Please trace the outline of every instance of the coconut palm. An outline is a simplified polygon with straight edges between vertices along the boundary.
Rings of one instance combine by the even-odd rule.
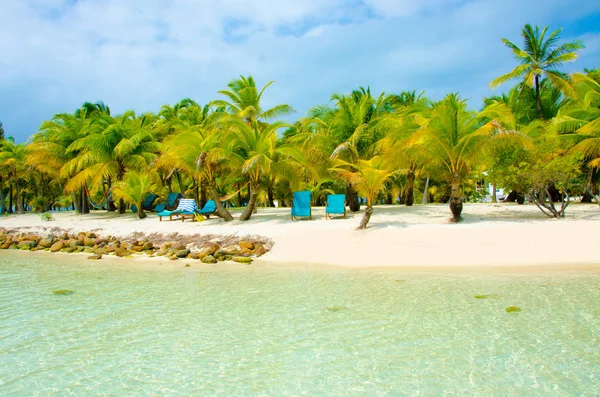
[[[0,167],[9,184],[15,188],[15,197],[17,206],[17,210],[19,214],[25,213],[21,192],[27,172],[26,159],[26,148],[25,144],[15,144],[14,139],[11,137],[2,141],[0,151]]]
[[[358,229],[365,229],[373,212],[373,204],[377,196],[385,188],[385,183],[398,173],[398,171],[394,171],[387,160],[381,156],[375,156],[368,160],[359,159],[355,164],[340,159],[336,159],[333,166],[330,170],[335,174],[352,184],[358,193],[362,196],[366,197],[367,201],[365,212]]]
[[[209,104],[218,108],[224,108],[227,112],[240,118],[250,126],[256,121],[262,122],[269,121],[281,116],[286,115],[295,111],[292,107],[286,104],[277,105],[269,109],[263,109],[261,104],[262,96],[265,91],[275,81],[270,81],[259,91],[252,76],[245,77],[240,75],[240,78],[232,80],[228,85],[229,90],[222,90],[218,93],[227,97],[227,100],[214,100]]]
[[[89,134],[73,142],[66,151],[77,152],[77,156],[63,167],[66,172],[75,174],[66,185],[67,192],[89,183],[97,187],[102,185],[106,179],[110,187],[113,181],[122,181],[126,172],[130,170],[141,170],[145,168],[155,159],[159,144],[154,139],[155,131],[153,127],[157,117],[150,112],[137,117],[133,111],[129,111],[115,118],[106,115],[100,116],[91,124]],[[125,204],[122,198],[119,202],[119,213],[125,213]]]
[[[220,146],[220,132],[217,128],[207,129],[187,128],[165,140],[162,146],[162,152],[156,163],[157,167],[165,167],[173,169],[179,169],[198,178],[205,180],[210,198],[215,202],[219,216],[226,221],[230,221],[234,218],[223,205],[217,191],[216,177],[223,168],[227,159],[224,150]],[[229,162],[228,166],[233,166],[233,162]]]
[[[277,133],[279,129],[287,127],[282,121],[271,124],[260,123],[256,120],[250,125],[236,117],[231,117],[227,123],[230,132],[224,137],[223,146],[226,151],[228,159],[240,161],[242,174],[248,178],[250,187],[250,195],[248,205],[240,216],[240,220],[245,221],[249,219],[255,208],[262,178],[271,175],[279,176],[284,175],[291,179],[297,178],[298,174],[294,172],[297,165],[305,162],[301,152],[296,147],[289,145],[279,145]]]
[[[534,29],[531,25],[526,24],[521,32],[524,39],[524,49],[520,48],[515,44],[504,38],[502,40],[506,46],[512,50],[515,57],[521,64],[510,72],[495,79],[490,83],[490,87],[494,88],[506,82],[516,78],[522,78],[527,85],[535,88],[536,102],[540,118],[544,119],[544,112],[542,106],[540,90],[540,79],[545,77],[556,87],[566,94],[573,96],[574,92],[567,75],[559,70],[564,63],[573,61],[577,59],[577,52],[585,46],[578,40],[558,45],[561,29],[554,31],[546,38],[548,25],[541,30],[537,25]]]
[[[385,135],[389,122],[393,120],[392,115],[391,97],[383,93],[377,99],[371,95],[370,89],[361,87],[347,96],[336,94],[332,96],[333,106],[321,105],[314,108],[309,112],[309,117],[303,120],[304,128],[304,133],[298,134],[294,139],[303,141],[303,148],[311,158],[323,159],[318,162],[339,159],[355,164],[359,159],[369,157],[374,149],[374,144]],[[357,211],[361,208],[354,188],[349,184],[346,189],[348,204],[352,211]]]
[[[515,122],[510,109],[501,104],[495,104],[488,107],[479,114],[468,110],[465,101],[460,99],[457,94],[450,94],[441,101],[433,105],[430,113],[417,115],[417,121],[421,126],[418,136],[421,145],[431,158],[431,165],[435,165],[443,170],[451,189],[450,200],[450,208],[455,222],[460,220],[463,207],[462,183],[468,177],[471,167],[479,163],[482,146],[493,137],[506,137],[515,138],[518,142],[522,136],[516,133],[500,134],[515,129]]]
[[[143,172],[143,173],[133,170],[127,172],[124,176],[122,181],[116,182],[113,188],[113,194],[119,199],[131,204],[135,204],[138,209],[138,216],[140,220],[148,217],[144,211],[143,204],[146,195],[152,191],[155,186],[156,177],[153,173]]]

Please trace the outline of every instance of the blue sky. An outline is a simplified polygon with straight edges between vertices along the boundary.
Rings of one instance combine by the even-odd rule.
[[[483,97],[506,89],[488,90],[489,81],[513,68],[516,62],[501,42],[502,36],[521,44],[520,32],[524,23],[563,29],[563,40],[583,39],[587,47],[576,62],[564,68],[569,71],[600,67],[600,0],[233,0],[221,1],[197,0],[14,0],[3,3],[0,30],[0,117],[7,134],[22,142],[37,131],[41,122],[60,112],[72,112],[85,101],[104,101],[115,115],[131,108],[139,112],[156,111],[164,104],[172,104],[187,96],[203,104],[218,97],[217,91],[238,75],[253,75],[260,86],[275,79],[264,98],[266,106],[287,102],[298,111],[293,118],[302,117],[311,106],[327,102],[333,92],[348,92],[359,86],[370,86],[373,93],[417,90],[437,99],[450,92],[458,92],[478,108]]]

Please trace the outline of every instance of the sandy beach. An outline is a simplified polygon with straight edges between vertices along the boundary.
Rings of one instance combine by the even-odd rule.
[[[171,234],[257,235],[272,238],[274,245],[272,251],[261,257],[261,262],[288,264],[293,263],[322,264],[353,267],[502,266],[579,265],[600,264],[600,208],[595,204],[571,204],[567,211],[567,218],[559,220],[544,217],[535,205],[499,204],[466,204],[463,214],[464,221],[458,224],[450,223],[448,206],[442,204],[418,205],[412,207],[398,206],[377,206],[367,230],[355,231],[363,212],[348,215],[347,219],[325,220],[323,208],[313,208],[313,220],[290,221],[290,208],[262,208],[247,222],[234,221],[227,223],[218,218],[212,218],[203,222],[159,221],[155,214],[149,213],[148,219],[140,220],[135,215],[98,212],[86,215],[71,213],[53,213],[53,221],[42,221],[39,214],[11,215],[0,218],[0,227],[15,228],[30,232],[42,232],[56,227],[74,232],[89,231],[121,237],[137,232]],[[237,218],[239,211],[232,214]]]

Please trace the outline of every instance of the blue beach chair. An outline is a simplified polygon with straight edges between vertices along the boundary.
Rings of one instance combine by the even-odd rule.
[[[162,217],[168,216],[170,221],[175,220],[180,220],[177,218],[181,218],[182,222],[187,218],[195,219],[195,216],[198,211],[196,202],[192,199],[180,199],[178,206],[175,210],[171,211],[167,210],[163,210],[156,215],[159,216],[159,220],[162,221]],[[177,217],[174,219],[173,217]]]
[[[327,196],[327,203],[325,211],[326,218],[332,219],[332,215],[338,215],[342,216],[346,219],[346,212],[345,201],[346,199],[345,194],[331,194]]]
[[[207,217],[207,219],[212,215],[216,213],[216,204],[214,200],[208,200],[204,206],[203,208],[198,211],[197,212]]]
[[[145,198],[142,204],[142,208],[146,211],[152,211],[154,207],[153,203],[159,196],[155,194],[148,194]]]
[[[311,191],[301,191],[299,192],[294,192],[293,201],[291,211],[291,216],[292,220],[299,217],[307,217],[312,220],[311,205]]]
[[[166,209],[169,210],[174,210],[177,208],[178,202],[182,197],[180,193],[173,193],[169,193],[169,194],[167,198]]]

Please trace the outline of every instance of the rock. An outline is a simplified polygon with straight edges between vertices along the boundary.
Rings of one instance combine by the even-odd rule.
[[[142,249],[143,251],[150,250],[154,248],[152,242],[145,242],[142,247]]]
[[[257,257],[259,257],[270,251],[262,244],[258,244],[260,245],[257,245],[254,251],[254,255]]]
[[[93,254],[95,255],[88,256],[88,258],[86,259],[93,260],[98,260],[102,258],[102,255],[100,254]]]
[[[72,253],[76,250],[75,249],[74,247],[65,247],[67,248],[63,248],[59,251],[62,252],[68,253]]]
[[[89,237],[85,237],[83,241],[83,245],[87,247],[93,247],[95,244],[95,240]]]
[[[139,245],[135,245],[131,247],[131,250],[134,252],[141,252],[143,250],[143,246]]]
[[[177,260],[178,258],[177,256],[173,255],[172,256],[168,256],[169,259],[172,260]]]
[[[107,254],[107,250],[104,248],[98,248],[94,250],[94,254],[97,255],[101,255],[99,256]]]
[[[221,248],[214,253],[214,255],[217,259],[222,260],[221,257],[230,256],[228,257],[235,256],[233,255],[238,256],[242,254],[238,247],[234,246],[226,246],[228,247]]]
[[[156,252],[156,256],[163,256],[167,254],[167,251],[162,249]]]
[[[94,253],[94,249],[91,247],[84,247],[83,250],[84,253],[89,253],[93,254]]]
[[[52,252],[56,252],[59,251],[65,247],[65,245],[64,241],[60,240],[51,245],[50,251]]]
[[[212,255],[208,255],[201,259],[203,263],[212,264],[217,263],[217,259],[213,256]]]
[[[249,241],[240,241],[238,244],[241,249],[245,251],[251,251],[255,249],[255,245],[253,242]]]
[[[116,252],[114,251],[118,248],[116,246],[112,245],[108,245],[104,247],[104,248],[108,254],[109,253]]]
[[[190,255],[189,255],[191,259],[197,259],[195,260],[201,259],[200,256],[200,252],[191,252]]]
[[[176,250],[175,256],[178,258],[183,258],[188,257],[186,256],[190,254],[190,250],[188,249],[181,249],[177,251]]]
[[[75,248],[79,246],[83,246],[83,241],[75,240],[71,240],[69,244],[70,247]]]
[[[49,239],[43,239],[39,241],[38,246],[44,248],[50,248],[52,245],[52,241]]]
[[[30,250],[36,246],[36,245],[35,241],[27,240],[23,240],[16,246],[20,249],[25,250]]]
[[[0,249],[7,249],[12,245],[12,241],[10,240],[8,240],[4,242],[0,247]]]
[[[75,252],[80,253],[84,251],[85,249],[85,247],[81,246],[79,246],[75,248]]]
[[[115,248],[114,253],[119,257],[124,257],[130,255],[130,252],[126,249],[122,247],[117,247],[119,248]]]
[[[252,259],[248,257],[244,256],[233,256],[232,255],[231,260],[235,262],[244,264],[248,264],[252,263]]]
[[[172,242],[171,248],[176,251],[182,250],[186,248],[186,245],[182,243],[178,242],[174,242],[173,244]]]
[[[119,247],[125,249],[129,249],[129,244],[125,242],[120,242],[120,243]]]
[[[505,309],[505,311],[508,313],[513,313],[520,312],[521,310],[519,307],[515,306],[510,306]]]
[[[199,253],[199,259],[203,259],[205,257],[209,255],[212,255],[219,250],[220,246],[215,243],[209,242],[203,244],[201,251]]]
[[[162,244],[161,249],[162,250],[166,251],[170,248],[172,244],[169,242]]]
[[[95,244],[100,246],[101,245],[106,243],[106,240],[102,238],[101,239],[100,237],[95,239]]]

